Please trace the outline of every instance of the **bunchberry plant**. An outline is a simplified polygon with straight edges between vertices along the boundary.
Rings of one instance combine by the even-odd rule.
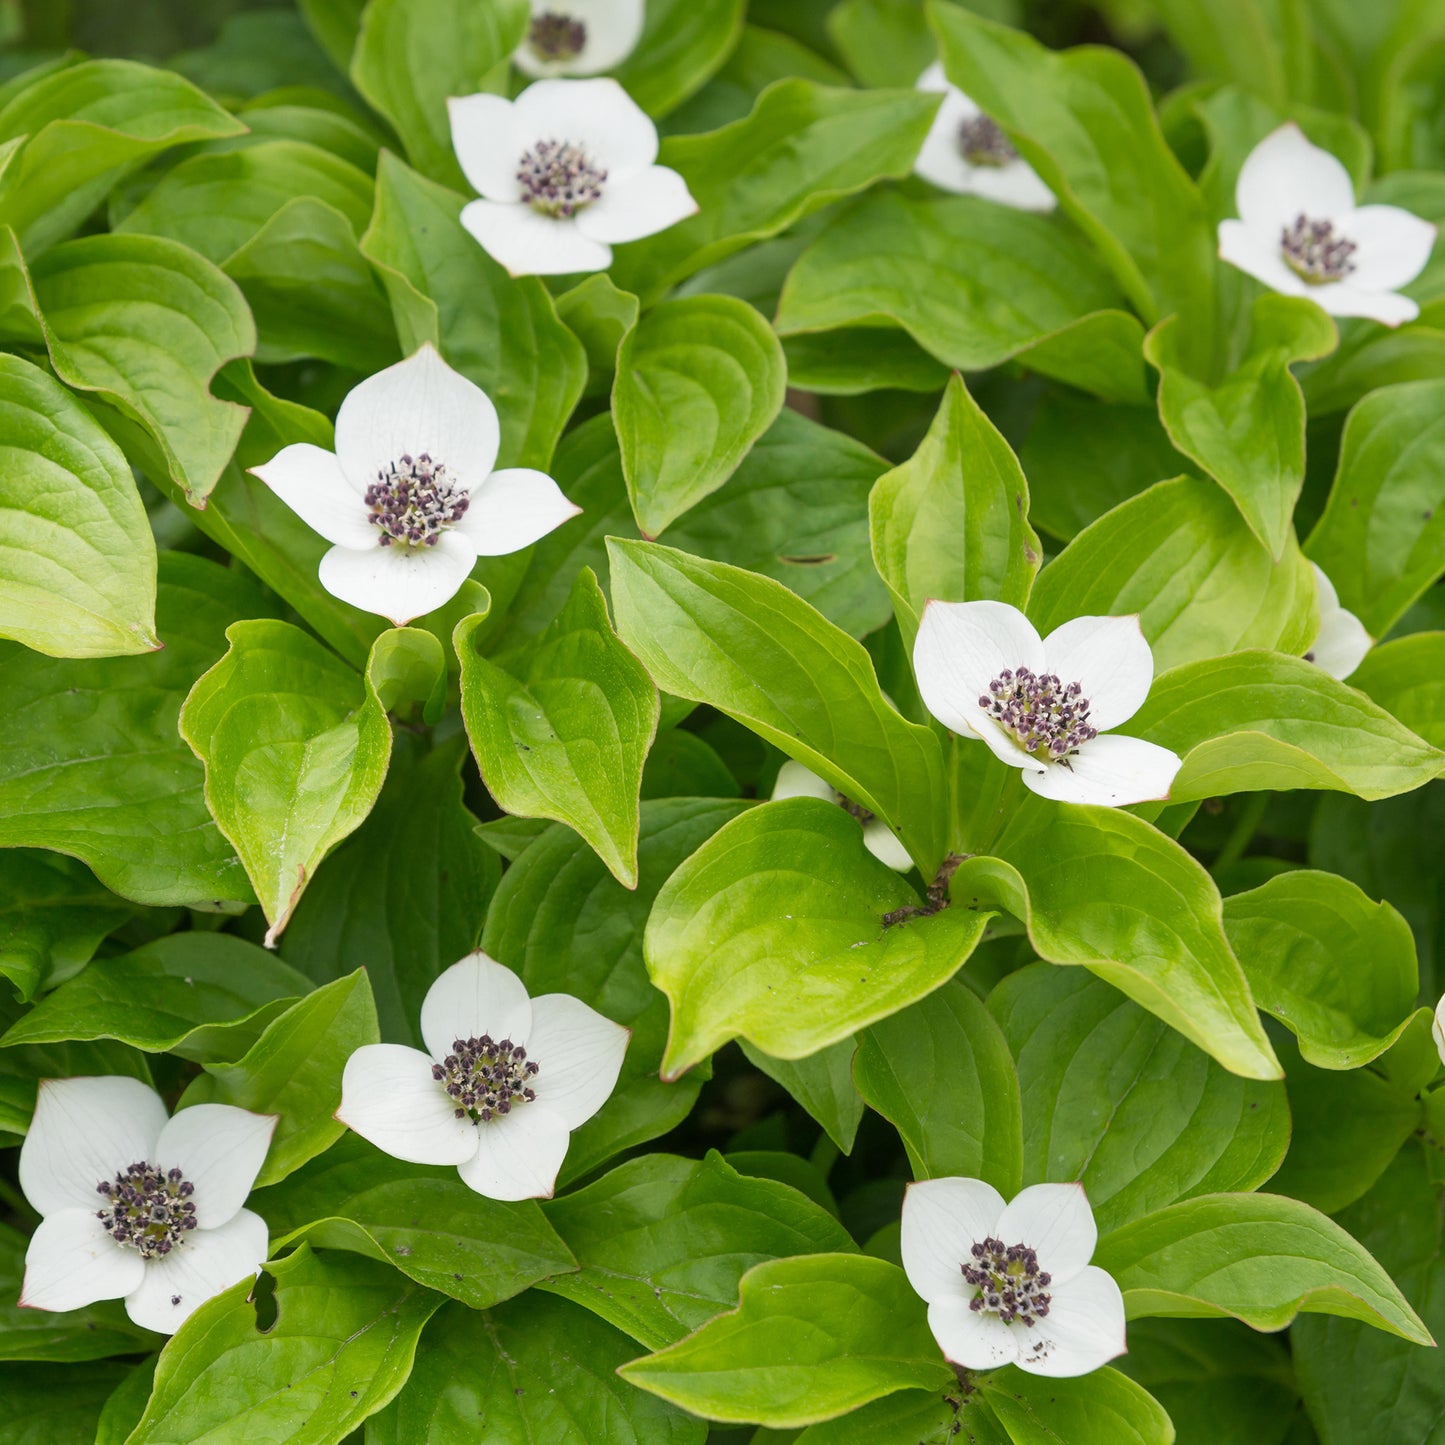
[[[1438,1445],[1445,1404],[1445,891],[1445,260],[1440,7],[1381,0],[222,0],[0,4],[0,1445],[464,1445]]]

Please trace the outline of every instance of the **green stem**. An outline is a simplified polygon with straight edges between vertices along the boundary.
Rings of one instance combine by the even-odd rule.
[[[1242,858],[1255,836],[1266,811],[1269,801],[1269,793],[1259,792],[1251,795],[1241,808],[1239,816],[1209,871],[1216,875]]]

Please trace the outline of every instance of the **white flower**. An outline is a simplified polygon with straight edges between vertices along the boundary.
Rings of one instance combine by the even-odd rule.
[[[1437,1005],[1432,1024],[1432,1034],[1443,1065],[1445,1063],[1445,996],[1442,997]]]
[[[888,867],[904,873],[913,867],[912,859],[896,835],[881,819],[845,798],[827,782],[797,761],[788,760],[780,768],[771,799],[778,800],[796,797],[811,797],[843,806],[862,824],[864,843],[870,853]]]
[[[1034,211],[1050,211],[1056,206],[1056,198],[1028,163],[1022,159],[1000,127],[967,96],[948,82],[941,62],[934,62],[919,77],[915,89],[943,93],[944,97],[913,167],[916,173],[940,187],[955,193],[972,194],[1013,208]]]
[[[1276,129],[1253,149],[1240,171],[1235,194],[1239,219],[1219,223],[1219,256],[1278,292],[1311,298],[1332,315],[1368,317],[1393,327],[1416,318],[1420,308],[1397,290],[1415,278],[1429,262],[1437,227],[1398,207],[1383,205],[1356,206],[1350,174],[1336,157],[1310,143],[1294,123]]]
[[[253,472],[316,532],[334,544],[321,560],[318,579],[331,594],[361,609],[383,615],[399,626],[446,603],[457,593],[479,556],[500,556],[530,545],[579,512],[547,474],[526,468],[493,469],[501,438],[496,408],[482,390],[450,367],[429,343],[410,357],[361,382],[344,398],[335,423],[335,454],[308,443],[291,444]]]
[[[512,57],[515,65],[531,77],[590,76],[615,68],[632,52],[643,30],[645,0],[531,0],[531,21],[527,36]]]
[[[72,1310],[103,1299],[124,1298],[128,1316],[142,1327],[172,1334],[200,1304],[256,1272],[268,1255],[266,1222],[243,1206],[267,1153],[277,1118],[219,1104],[198,1104],[170,1117],[155,1090],[129,1077],[84,1077],[41,1082],[35,1114],[20,1153],[19,1178],[24,1195],[43,1218],[28,1248],[20,1305],[54,1311]]]
[[[994,1188],[977,1178],[942,1178],[909,1185],[902,1208],[901,1258],[912,1288],[927,1302],[929,1327],[948,1360],[968,1369],[989,1369],[1013,1363],[1035,1375],[1065,1377],[1086,1374],[1125,1352],[1125,1310],[1120,1288],[1107,1272],[1090,1264],[1098,1232],[1081,1184],[1040,1184],[1024,1189],[1008,1205]]]
[[[957,734],[979,736],[1001,761],[1023,770],[1025,785],[1041,796],[1060,801],[1118,806],[1166,797],[1182,760],[1168,749],[1134,737],[1101,735],[1131,717],[1146,700],[1153,678],[1152,655],[1136,617],[1076,617],[1042,639],[1020,610],[996,601],[927,602],[914,647],[914,666],[922,699],[933,716]]]
[[[394,1044],[365,1045],[353,1053],[345,1066],[337,1118],[389,1155],[415,1163],[456,1166],[464,1182],[476,1192],[499,1201],[551,1196],[571,1133],[598,1112],[615,1087],[630,1033],[569,994],[553,993],[530,999],[522,981],[510,970],[478,950],[449,968],[429,987],[419,1020],[427,1052]]]
[[[1336,590],[1324,571],[1315,564],[1311,564],[1315,575],[1319,624],[1317,635],[1305,658],[1336,679],[1345,680],[1358,668],[1374,642],[1357,616],[1340,605]]]
[[[546,275],[596,271],[611,265],[611,245],[636,240],[674,225],[699,209],[680,174],[654,163],[658,153],[657,128],[614,79],[549,80],[535,82],[514,101],[486,93],[448,100],[454,150],[467,179],[483,198],[464,206],[460,221],[485,250],[512,275]]]

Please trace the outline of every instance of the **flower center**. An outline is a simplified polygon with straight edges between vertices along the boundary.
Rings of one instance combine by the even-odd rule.
[[[371,523],[380,530],[379,545],[435,546],[441,534],[464,515],[470,502],[466,490],[449,476],[445,467],[424,453],[414,458],[407,454],[378,471],[376,480],[365,493]]]
[[[1311,220],[1301,211],[1290,226],[1282,228],[1280,243],[1282,256],[1288,266],[1306,283],[1313,285],[1339,281],[1357,269],[1352,257],[1358,248],[1357,243],[1336,232],[1332,220]]]
[[[1036,674],[1023,665],[1016,670],[1005,669],[989,683],[989,693],[978,698],[979,706],[1010,733],[1024,750],[1042,762],[1062,762],[1099,733],[1088,722],[1090,704],[1077,681],[1064,685],[1056,674]]]
[[[980,113],[961,122],[957,135],[957,144],[960,154],[970,165],[983,167],[1000,168],[1018,160],[1019,154],[1000,127],[990,116]]]
[[[105,1230],[116,1243],[134,1249],[146,1260],[165,1255],[184,1241],[185,1232],[196,1228],[194,1188],[177,1167],[166,1171],[147,1162],[137,1162],[97,1185],[97,1192],[107,1199],[107,1207],[96,1212]]]
[[[537,211],[549,217],[565,219],[601,197],[608,172],[592,162],[584,148],[573,143],[548,139],[540,141],[524,152],[520,159],[516,177],[523,191],[523,199]]]
[[[564,62],[575,58],[585,47],[587,35],[586,26],[581,20],[564,13],[546,11],[533,17],[528,35],[528,44],[539,59],[549,62]]]
[[[835,790],[835,802],[863,826],[875,820],[876,815],[863,805],[852,800],[842,793]]]
[[[539,1074],[538,1063],[527,1060],[525,1048],[506,1039],[494,1042],[488,1034],[481,1037],[453,1040],[453,1052],[439,1065],[433,1065],[432,1074],[456,1105],[454,1112],[457,1118],[470,1117],[479,1122],[490,1122],[494,1117],[507,1115],[512,1108],[535,1099],[536,1093],[528,1084]]]
[[[1000,1240],[991,1237],[971,1247],[972,1262],[963,1262],[961,1269],[964,1279],[979,1291],[970,1302],[971,1311],[996,1314],[1006,1325],[1018,1320],[1029,1329],[1050,1312],[1051,1296],[1046,1291],[1051,1282],[1051,1274],[1040,1271],[1035,1250],[1020,1243],[1006,1247]]]

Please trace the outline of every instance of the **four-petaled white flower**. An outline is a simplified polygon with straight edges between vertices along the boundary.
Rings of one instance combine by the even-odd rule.
[[[612,264],[612,246],[659,232],[695,213],[698,207],[680,173],[655,164],[659,145],[656,127],[614,79],[540,80],[513,101],[486,93],[448,100],[453,145],[462,170],[482,198],[468,203],[461,212],[461,224],[512,275],[542,275],[597,271]]]
[[[402,625],[448,602],[462,586],[478,557],[504,555],[530,545],[579,512],[547,474],[527,468],[493,469],[501,441],[497,411],[483,390],[451,368],[429,343],[409,358],[361,382],[344,398],[335,423],[335,454],[307,443],[290,444],[253,473],[333,547],[321,559],[318,579],[333,596]]]
[[[1345,680],[1358,668],[1373,645],[1373,640],[1357,616],[1340,605],[1336,589],[1322,569],[1311,563],[1315,575],[1319,624],[1316,638],[1304,657],[1338,680]]]
[[[1153,678],[1152,655],[1136,617],[1076,617],[1042,638],[1021,612],[1006,603],[982,600],[964,603],[927,602],[914,647],[914,667],[922,699],[933,716],[957,734],[981,738],[1001,761],[1023,770],[1024,783],[1036,794],[1059,801],[1115,806],[1166,798],[1182,760],[1171,751],[1141,739],[1104,733],[1129,719],[1146,700]]]
[[[569,994],[553,993],[532,999],[516,974],[478,950],[446,970],[430,987],[422,1005],[420,1025],[427,1052],[395,1044],[365,1045],[352,1054],[343,1070],[342,1101],[335,1117],[389,1155],[415,1163],[456,1166],[464,1182],[476,1192],[499,1201],[551,1196],[571,1133],[599,1110],[614,1089],[631,1033]]]
[[[1293,122],[1276,129],[1252,150],[1240,172],[1235,193],[1239,219],[1219,223],[1219,257],[1280,293],[1309,297],[1334,316],[1372,318],[1391,327],[1415,319],[1420,308],[1397,290],[1418,276],[1428,262],[1436,236],[1436,227],[1405,210],[1389,205],[1356,206],[1351,176],[1337,157],[1311,144]]]
[[[34,1116],[20,1153],[19,1176],[22,1192],[43,1218],[28,1246],[20,1305],[54,1311],[72,1310],[105,1299],[124,1298],[129,1318],[145,1328],[172,1334],[200,1304],[258,1271],[269,1253],[266,1221],[243,1206],[266,1155],[277,1118],[226,1105],[200,1103],[169,1118],[156,1091],[129,1077],[85,1077],[41,1082]]]
[[[916,89],[945,95],[914,164],[915,172],[936,185],[951,192],[975,195],[1013,208],[1034,211],[1053,210],[1057,200],[1030,165],[1019,154],[998,124],[965,94],[947,80],[941,61],[932,63],[918,79]]]
[[[531,0],[531,18],[527,34],[513,56],[514,63],[527,75],[536,78],[562,76],[593,76],[617,67],[632,52],[642,32],[644,20],[644,0]]]
[[[1008,1205],[994,1188],[982,1180],[954,1176],[910,1184],[902,1208],[901,1258],[912,1288],[927,1302],[929,1327],[948,1360],[971,1370],[1014,1364],[1037,1376],[1066,1377],[1089,1373],[1125,1351],[1125,1311],[1120,1287],[1106,1271],[1090,1264],[1098,1232],[1081,1184],[1040,1184],[1024,1189]]]
[[[913,867],[912,860],[903,844],[887,825],[872,813],[847,799],[817,774],[795,760],[789,760],[781,766],[770,800],[778,800],[796,797],[813,797],[842,806],[856,818],[862,826],[864,843],[870,853],[888,867],[904,873]]]

